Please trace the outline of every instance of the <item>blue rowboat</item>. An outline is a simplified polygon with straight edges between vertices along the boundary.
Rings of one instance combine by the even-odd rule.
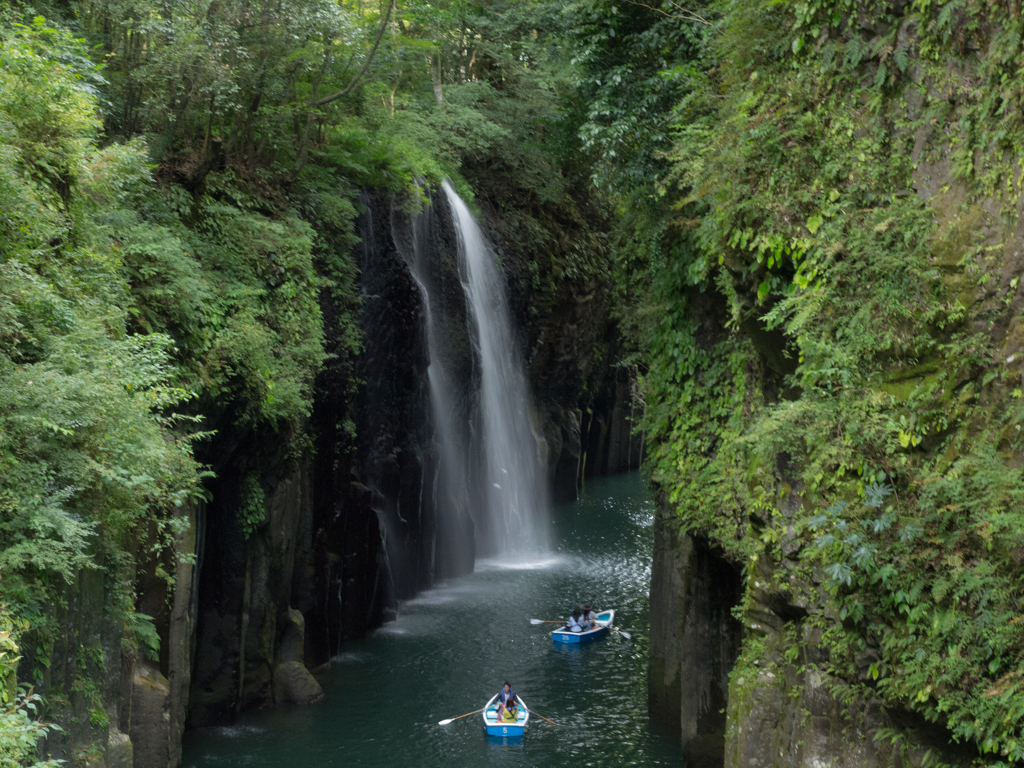
[[[504,736],[509,737],[522,736],[530,717],[530,713],[522,698],[517,695],[517,699],[519,703],[519,708],[516,723],[499,721],[497,717],[497,705],[498,693],[485,706],[482,714],[487,736]]]
[[[615,615],[615,610],[607,610],[597,614],[597,626],[590,630],[582,632],[571,632],[565,627],[555,630],[551,633],[554,642],[578,644],[598,639],[608,634]]]

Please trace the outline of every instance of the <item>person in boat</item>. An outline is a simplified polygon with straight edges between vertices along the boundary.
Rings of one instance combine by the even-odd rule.
[[[499,703],[496,715],[496,719],[501,722],[512,723],[516,722],[518,717],[518,702],[513,692],[505,702]]]
[[[571,632],[581,632],[585,631],[580,609],[576,608],[573,612],[566,625],[567,630]]]
[[[582,605],[579,611],[580,615],[578,620],[581,627],[584,632],[589,630],[593,628],[593,624],[588,620],[587,616],[587,612]]]
[[[597,624],[597,614],[592,609],[591,605],[588,603],[584,603],[581,607],[581,615],[583,620],[586,624],[588,629],[596,628]]]
[[[500,692],[496,706],[496,720],[501,721],[505,709],[508,705],[516,700],[516,694],[511,689],[510,685],[507,681]]]
[[[512,690],[509,681],[504,681],[502,688],[498,695],[498,699],[499,705],[503,704],[510,699],[515,700],[516,696],[515,692]]]

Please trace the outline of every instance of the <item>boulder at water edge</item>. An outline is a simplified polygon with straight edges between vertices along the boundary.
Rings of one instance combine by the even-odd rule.
[[[297,661],[285,661],[277,665],[274,672],[274,698],[277,703],[293,703],[308,704],[322,699],[324,695],[321,686],[301,662]]]

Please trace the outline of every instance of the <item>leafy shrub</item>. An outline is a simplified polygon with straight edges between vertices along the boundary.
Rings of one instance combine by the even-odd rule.
[[[27,765],[33,768],[48,768],[59,765],[62,761],[50,761],[41,762],[36,760],[38,742],[52,730],[60,730],[58,725],[42,722],[39,718],[42,703],[41,698],[30,690],[15,688],[15,673],[20,659],[18,645],[13,639],[9,628],[0,630],[0,726],[0,767],[5,768],[22,768]]]
[[[132,164],[130,150],[98,151],[95,145],[95,70],[74,40],[37,19],[32,26],[15,25],[2,35],[0,50],[6,64],[0,74],[0,152],[9,160],[0,171],[0,203],[13,236],[0,239],[0,507],[0,596],[16,613],[42,620],[41,606],[59,599],[62,583],[71,583],[80,569],[98,567],[107,543],[115,552],[137,529],[173,524],[176,508],[200,494],[198,468],[191,456],[190,437],[178,429],[174,409],[193,394],[173,385],[172,342],[165,334],[127,336],[125,329],[128,290],[117,254],[102,237],[98,221],[92,215],[95,199],[118,200],[125,183],[110,168]],[[128,590],[118,595],[119,609],[126,609]]]

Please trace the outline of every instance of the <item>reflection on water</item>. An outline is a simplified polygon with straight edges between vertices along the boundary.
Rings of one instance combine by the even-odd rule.
[[[590,483],[584,500],[557,508],[552,512],[557,552],[538,561],[480,561],[474,574],[446,582],[400,606],[399,617],[364,641],[346,644],[322,681],[327,697],[323,703],[303,708],[274,708],[245,715],[235,727],[191,732],[185,736],[185,768],[348,766],[375,768],[402,766],[457,768],[487,764],[514,766],[566,766],[683,765],[678,740],[648,721],[646,707],[648,592],[653,534],[653,503],[640,476],[633,474]],[[440,727],[436,722],[479,709],[507,678],[535,712],[556,722],[556,727],[533,717],[522,739],[486,737],[479,714]],[[634,635],[630,642],[616,635],[587,644],[554,644],[549,633],[553,625],[531,625],[528,619],[559,619],[586,600],[599,609],[615,607],[617,624]]]

